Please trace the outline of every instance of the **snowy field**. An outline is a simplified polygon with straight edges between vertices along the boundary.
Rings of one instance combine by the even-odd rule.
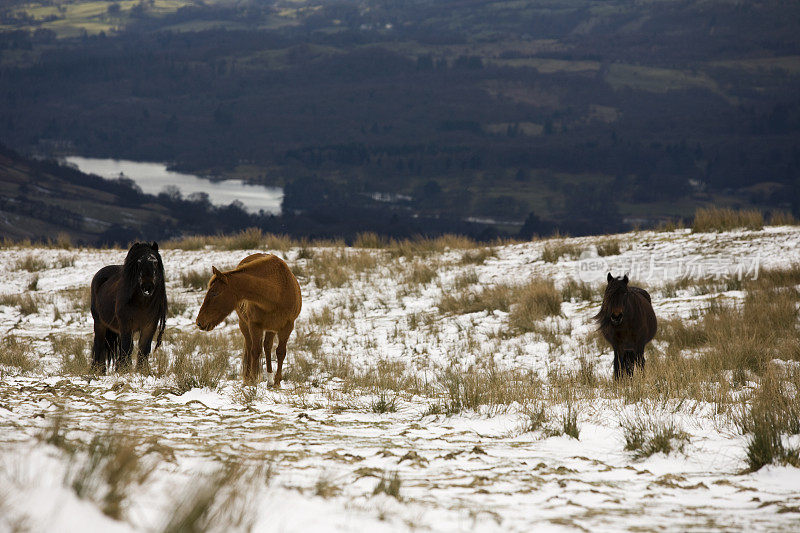
[[[660,324],[696,323],[711,305],[741,306],[747,285],[733,281],[800,262],[800,227],[768,227],[761,231],[692,234],[687,230],[554,240],[480,248],[413,250],[313,247],[229,251],[210,247],[200,250],[162,249],[171,311],[163,346],[151,356],[151,372],[92,376],[85,367],[92,327],[87,298],[91,276],[104,265],[122,263],[125,250],[7,248],[0,250],[0,317],[5,355],[0,366],[0,531],[439,531],[800,530],[800,469],[777,462],[751,472],[746,458],[750,436],[737,421],[760,382],[759,376],[737,368],[721,374],[728,383],[699,383],[696,393],[669,380],[663,392],[650,361],[699,358],[707,348],[676,350],[659,334],[648,350],[647,389],[636,387],[640,376],[618,386],[610,381],[613,353],[593,332],[606,272],[630,273],[631,283],[649,289]],[[200,333],[194,324],[211,266],[230,268],[252,251],[269,251],[286,259],[301,283],[304,307],[289,343],[283,388],[271,389],[268,375],[257,388],[240,385],[241,339],[234,314],[212,333]],[[560,309],[528,324],[514,293],[534,278],[552,284],[561,300]],[[636,420],[674,429],[665,449],[646,454],[631,441]],[[796,354],[769,362],[784,374],[797,376]],[[781,436],[786,449],[800,445],[799,434]]]

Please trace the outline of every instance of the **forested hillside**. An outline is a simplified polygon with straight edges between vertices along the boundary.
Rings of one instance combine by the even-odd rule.
[[[526,2],[462,1],[205,2],[73,2],[46,16],[28,3],[13,3],[2,11],[0,139],[15,148],[44,154],[65,153],[169,162],[181,169],[294,187],[288,204],[295,212],[313,209],[335,196],[342,209],[362,209],[375,193],[393,193],[394,208],[421,216],[492,220],[501,232],[516,233],[531,212],[539,232],[557,228],[568,233],[600,233],[690,215],[698,205],[714,203],[798,210],[800,161],[800,5],[782,2],[672,1],[640,3],[626,1],[540,0]]]

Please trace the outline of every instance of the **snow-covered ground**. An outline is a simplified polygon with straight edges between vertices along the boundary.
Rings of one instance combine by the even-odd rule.
[[[87,309],[75,300],[101,266],[123,262],[124,250],[72,250],[13,248],[0,250],[0,295],[31,293],[39,300],[38,311],[25,315],[14,305],[0,306],[0,332],[31,344],[41,365],[31,372],[0,366],[0,530],[67,531],[160,531],[186,511],[187,502],[206,501],[209,512],[193,525],[202,529],[274,531],[385,531],[421,529],[434,531],[659,530],[798,530],[800,526],[800,469],[770,465],[754,473],[744,473],[746,440],[728,418],[698,400],[645,406],[606,396],[578,403],[579,439],[531,428],[523,405],[493,406],[450,415],[429,414],[440,399],[436,393],[387,392],[397,411],[375,413],[380,391],[353,386],[315,371],[305,383],[290,379],[299,354],[293,334],[286,359],[290,377],[278,391],[263,383],[256,389],[244,389],[236,379],[222,380],[218,389],[196,388],[180,393],[171,386],[171,376],[111,375],[98,378],[66,374],[53,343],[54,335],[91,336],[92,322]],[[698,295],[682,289],[669,297],[659,292],[664,283],[682,278],[746,275],[800,261],[800,228],[771,227],[764,230],[708,234],[640,232],[616,236],[621,253],[598,258],[597,249],[604,239],[592,237],[496,246],[484,261],[464,259],[465,250],[449,250],[415,258],[393,257],[386,251],[344,250],[347,254],[370,253],[378,262],[339,287],[317,287],[308,262],[328,249],[274,251],[299,271],[304,301],[298,330],[321,337],[316,354],[339,359],[359,372],[381,361],[396,361],[429,383],[448,365],[530,370],[546,382],[551,372],[578,368],[580,359],[589,360],[603,380],[611,373],[611,350],[594,353],[589,338],[606,272],[629,273],[633,283],[649,287],[659,319],[694,317],[713,298],[740,299],[739,290]],[[556,332],[557,343],[536,333],[508,334],[508,313],[497,311],[450,315],[437,311],[437,301],[468,274],[478,278],[473,287],[521,283],[533,278],[553,279],[559,288],[570,280],[589,281],[595,288],[593,299],[563,302],[561,315],[542,322]],[[234,265],[251,251],[162,250],[171,301],[186,309],[167,321],[170,333],[195,332],[194,319],[205,292],[183,287],[181,273]],[[643,410],[674,422],[689,438],[682,451],[636,459],[625,448],[620,421]],[[118,513],[106,486],[114,470],[104,462],[92,477],[92,440],[133,446],[139,465],[137,478],[127,484]],[[246,473],[231,477],[216,496],[201,500],[222,465],[239,464]],[[583,257],[563,257],[556,263],[541,260],[546,246],[573,244]],[[431,283],[406,283],[404,275],[416,265],[425,264],[436,270]],[[31,257],[48,265],[34,273],[17,267]],[[230,365],[233,372],[241,365],[236,345],[230,344]],[[239,335],[234,315],[219,329]],[[565,405],[551,405],[551,416],[557,418]],[[172,531],[190,529],[173,522]]]

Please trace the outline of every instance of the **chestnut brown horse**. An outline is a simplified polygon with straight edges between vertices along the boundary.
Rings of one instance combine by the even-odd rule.
[[[272,373],[271,353],[274,336],[279,336],[276,350],[277,368],[274,377],[274,386],[279,387],[282,377],[282,367],[286,352],[287,342],[302,307],[300,288],[294,275],[284,261],[273,255],[260,253],[251,255],[242,260],[235,269],[223,272],[212,266],[212,275],[205,298],[196,320],[197,325],[201,330],[210,331],[235,310],[239,318],[239,326],[245,341],[245,351],[243,361],[243,380],[245,384],[254,384],[259,381],[262,367],[261,362],[262,348],[266,358],[267,373]]]
[[[111,265],[100,268],[91,281],[91,313],[94,320],[94,336],[92,369],[103,372],[108,364],[114,362],[118,371],[130,367],[134,333],[139,333],[139,351],[137,359],[137,368],[142,368],[151,352],[151,343],[157,332],[156,350],[160,344],[166,322],[167,306],[163,263],[156,243],[136,243],[132,245],[122,265]]]
[[[621,278],[615,278],[608,272],[606,289],[600,311],[594,318],[598,323],[604,338],[612,345],[614,352],[613,371],[614,379],[618,381],[623,372],[630,377],[633,373],[636,364],[643,370],[645,362],[644,351],[646,344],[652,340],[657,331],[657,320],[651,302],[650,295],[643,289],[628,285],[629,280],[627,275]]]

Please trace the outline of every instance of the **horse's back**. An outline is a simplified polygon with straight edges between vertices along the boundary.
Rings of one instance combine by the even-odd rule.
[[[122,270],[122,265],[109,265],[102,268],[93,276],[90,289],[91,297],[91,307],[94,314],[96,312],[98,301],[101,297],[110,298],[115,293],[102,290],[108,286],[107,282],[118,275]]]
[[[257,253],[246,257],[239,263],[236,270],[246,271],[249,275],[258,276],[261,280],[265,301],[262,303],[266,306],[276,306],[290,315],[292,321],[299,315],[302,304],[302,299],[299,284],[287,264],[281,259],[273,254]]]
[[[644,330],[646,338],[645,342],[649,342],[655,335],[657,328],[657,321],[653,307],[651,297],[647,291],[638,287],[629,287],[629,291],[636,296],[639,301],[640,318],[644,323]]]

